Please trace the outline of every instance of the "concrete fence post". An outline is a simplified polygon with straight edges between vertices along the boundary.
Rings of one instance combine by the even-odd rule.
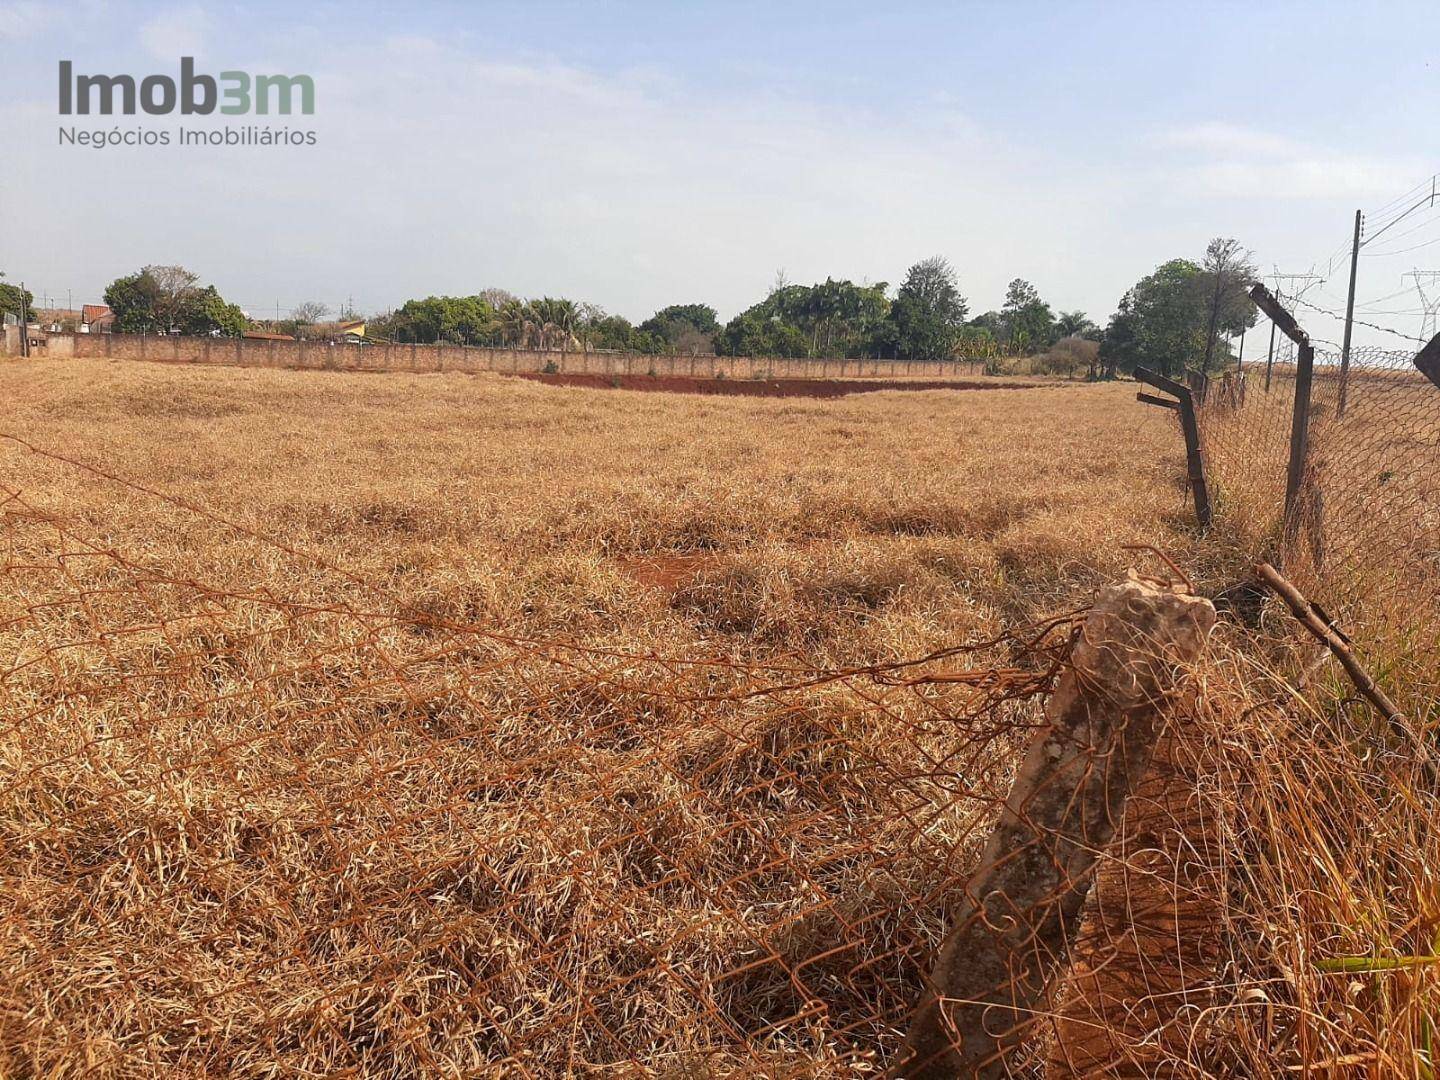
[[[1050,1005],[1066,967],[1097,862],[1115,834],[1128,797],[1148,769],[1181,668],[1199,658],[1216,617],[1210,601],[1143,581],[1134,577],[1103,590],[1088,617],[1046,710],[1046,722],[1032,741],[942,948],[900,1055],[888,1074],[897,1080],[947,1080],[1011,1076],[1007,1056],[1023,1042]]]

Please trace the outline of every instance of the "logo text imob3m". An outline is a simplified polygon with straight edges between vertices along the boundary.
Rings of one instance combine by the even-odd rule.
[[[152,115],[172,114],[178,109],[182,115],[210,115],[217,110],[223,115],[291,115],[295,110],[297,96],[300,114],[313,115],[315,91],[313,79],[307,75],[254,75],[241,71],[222,71],[215,76],[195,73],[193,57],[182,57],[179,80],[165,75],[149,75],[138,80],[130,75],[75,75],[72,60],[59,61],[59,110],[62,115],[116,114],[135,115],[137,108]]]

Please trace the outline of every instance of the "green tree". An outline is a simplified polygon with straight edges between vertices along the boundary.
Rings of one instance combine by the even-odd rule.
[[[886,336],[897,357],[910,359],[944,359],[950,357],[965,323],[967,304],[960,292],[954,270],[943,257],[936,256],[912,265],[890,309],[891,334]]]
[[[1247,290],[1256,278],[1258,272],[1250,253],[1232,238],[1217,237],[1209,243],[1202,265],[1202,276],[1198,282],[1206,312],[1206,335],[1203,370],[1210,371],[1224,366],[1228,360],[1228,349],[1218,356],[1215,348],[1220,334],[1235,336],[1256,322],[1258,310],[1248,297]]]
[[[873,355],[878,328],[884,325],[889,309],[885,282],[863,285],[831,278],[812,286],[792,285],[781,276],[766,298],[731,320],[716,338],[715,349],[722,355],[762,355],[791,357],[839,355],[854,356]]]
[[[167,328],[160,326],[157,314],[158,298],[158,283],[147,271],[143,270],[134,274],[118,278],[107,287],[104,293],[106,303],[115,315],[115,328],[122,332],[151,332]]]
[[[225,302],[212,284],[191,294],[182,308],[175,315],[175,326],[182,334],[238,337],[244,332],[247,321],[243,312],[237,305]]]
[[[33,294],[27,290],[23,290],[18,286],[0,282],[0,317],[4,314],[13,314],[19,320],[22,311],[27,312],[33,311]]]
[[[1096,341],[1101,339],[1102,331],[1084,312],[1078,311],[1062,312],[1056,317],[1054,326],[1056,335],[1060,339],[1068,337],[1078,337]]]
[[[721,328],[714,308],[703,303],[671,305],[661,309],[638,326],[639,331],[668,346],[664,351],[695,354],[712,351],[714,338]]]
[[[993,330],[978,319],[964,326],[959,334],[954,352],[957,359],[978,361],[995,359],[999,351],[999,343]]]
[[[567,349],[578,348],[580,344],[577,334],[580,324],[580,312],[576,302],[563,298],[544,297],[526,302],[531,324],[538,336],[538,347],[542,349]]]
[[[1125,293],[1101,338],[1099,354],[1100,378],[1113,379],[1121,371],[1131,372],[1142,363],[1137,325],[1138,321],[1133,309],[1134,300],[1133,291]]]
[[[1181,376],[1187,368],[1199,366],[1204,360],[1206,329],[1206,311],[1203,301],[1203,272],[1198,264],[1186,259],[1175,259],[1161,265],[1126,293],[1106,332],[1101,357],[1106,371],[1132,370],[1136,365],[1144,365],[1172,377]]]
[[[804,357],[809,355],[810,341],[800,329],[786,320],[776,309],[772,296],[733,318],[716,337],[715,347],[718,354],[732,356]]]
[[[699,303],[671,305],[661,309],[640,325],[640,329],[650,332],[657,332],[670,325],[681,323],[688,325],[704,333],[714,333],[720,329],[716,310],[708,305]]]
[[[1017,278],[1010,283],[1000,315],[1005,329],[1006,339],[1012,353],[1031,354],[1047,348],[1057,337],[1054,317],[1049,305],[1042,300],[1034,286],[1026,280]]]
[[[406,301],[398,310],[373,321],[368,330],[377,337],[406,342],[425,343],[478,344],[488,342],[497,332],[499,321],[494,311],[481,295],[469,296],[434,296]]]
[[[179,265],[147,265],[136,273],[118,278],[107,287],[103,296],[116,318],[116,329],[125,332],[148,332],[200,334],[219,333],[233,336],[244,332],[245,318],[239,308],[224,301],[213,286],[200,287],[197,274]]]

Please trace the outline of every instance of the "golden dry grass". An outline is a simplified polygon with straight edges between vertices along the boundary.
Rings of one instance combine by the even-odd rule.
[[[1140,556],[1120,545],[1151,542],[1214,577],[1235,563],[1191,537],[1174,421],[1134,404],[1132,386],[881,393],[828,401],[693,397],[550,388],[494,376],[360,375],[44,361],[0,365],[5,433],[168,495],[172,501],[0,440],[5,555],[0,612],[0,1072],[21,1075],[870,1076],[890,1050],[1036,710],[1035,658],[1011,641],[903,669],[855,674],[848,668],[916,658],[1075,608]],[[1298,1062],[1415,1063],[1432,996],[1427,969],[1354,989],[1314,970],[1313,957],[1408,947],[1437,921],[1430,888],[1401,880],[1428,865],[1421,794],[1395,783],[1352,708],[1320,714],[1256,666],[1257,647],[1230,630],[1183,727],[1196,813],[1171,844],[1187,882],[1219,911],[1220,969],[1186,974],[1208,1009],[1165,1010],[1174,983],[1149,987],[1175,1025],[1141,1073],[1285,1075]],[[1005,687],[909,678],[1015,667]],[[1317,789],[1305,774],[1327,760],[1333,774]]]
[[[738,700],[718,699],[831,666],[914,657],[1075,605],[1129,561],[1122,542],[1178,543],[1173,432],[1110,387],[1022,391],[883,393],[829,402],[707,398],[553,389],[497,377],[306,374],[82,362],[0,368],[8,433],[135,480],[285,542],[295,555],[186,509],[5,442],[4,477],[25,503],[8,505],[3,646],[18,659],[4,685],[5,1060],[18,1072],[131,1075],[159,1072],[563,1075],[644,1069],[666,1075],[866,1073],[893,1042],[970,851],[1004,785],[1023,702],[1005,724],[955,737],[963,687],[909,693],[850,682]],[[528,643],[536,638],[624,650],[623,658]],[[671,662],[712,655],[753,665],[732,671]],[[964,774],[961,788],[931,773],[946,764]]]

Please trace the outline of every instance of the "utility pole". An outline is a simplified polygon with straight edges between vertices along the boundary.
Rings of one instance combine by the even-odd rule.
[[[1340,389],[1337,415],[1343,416],[1346,407],[1349,360],[1359,251],[1362,246],[1373,242],[1391,228],[1418,210],[1433,208],[1440,193],[1440,174],[1432,175],[1432,188],[1430,193],[1422,195],[1418,201],[1393,216],[1374,233],[1362,242],[1361,238],[1363,214],[1360,210],[1356,210],[1347,307],[1342,348]]]
[[[20,281],[20,311],[19,326],[21,346],[21,357],[29,357],[28,321],[25,285],[24,281]]]
[[[1343,417],[1346,409],[1348,386],[1348,375],[1353,325],[1359,249],[1360,251],[1363,220],[1363,212],[1357,208],[1355,213],[1350,272],[1345,323],[1342,344],[1339,398],[1337,416]]]

